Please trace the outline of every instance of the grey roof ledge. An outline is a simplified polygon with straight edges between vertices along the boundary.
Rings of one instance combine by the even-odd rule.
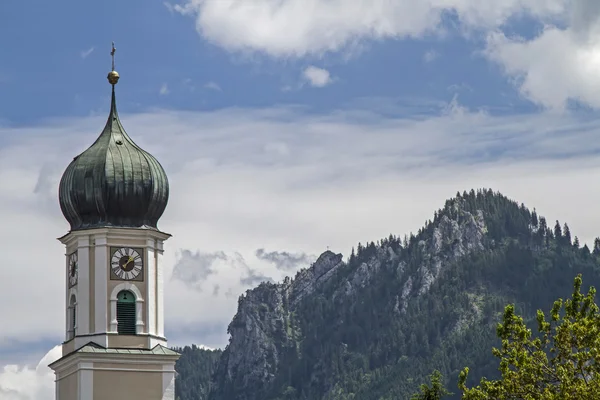
[[[159,344],[151,349],[120,348],[105,348],[95,343],[91,342],[75,351],[81,353],[91,353],[114,354],[137,354],[160,355],[178,355],[180,354],[170,349]]]
[[[159,344],[151,349],[121,348],[105,348],[93,342],[89,342],[81,347],[61,357],[55,361],[49,364],[50,369],[65,362],[73,356],[77,354],[84,356],[87,355],[104,355],[108,356],[116,354],[125,354],[147,356],[156,356],[160,357],[164,356],[168,359],[179,359],[180,354],[170,349]]]

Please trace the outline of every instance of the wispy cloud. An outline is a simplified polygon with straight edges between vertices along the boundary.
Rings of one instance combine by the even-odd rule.
[[[161,86],[159,91],[160,95],[166,95],[170,93],[169,88],[167,83],[163,83]]]
[[[170,13],[174,13],[175,11],[175,6],[172,4],[168,2],[163,2],[163,4],[167,9]]]
[[[263,273],[258,270],[253,268],[247,267],[246,270],[246,274],[240,277],[240,282],[242,286],[249,287],[253,287],[259,285],[260,283],[267,282],[271,283],[274,281],[273,278],[267,276]]]
[[[447,87],[446,89],[447,91],[456,93],[464,91],[472,92],[473,88],[467,84],[463,82],[464,83],[457,84],[453,84]]]
[[[439,57],[439,53],[437,51],[433,50],[429,50],[425,52],[423,56],[423,59],[425,63],[430,63],[432,62]]]
[[[191,92],[194,92],[196,88],[191,78],[186,78],[182,80],[182,84],[184,88]]]
[[[255,255],[258,259],[272,263],[277,269],[289,272],[302,267],[309,267],[311,263],[315,261],[317,257],[313,255],[309,255],[305,253],[292,253],[284,251],[274,251],[268,252],[261,248],[256,250]]]
[[[228,258],[224,252],[202,253],[199,251],[193,252],[189,250],[181,250],[177,260],[173,268],[173,273],[172,278],[177,279],[187,284],[196,288],[200,288],[200,285],[211,275],[215,273],[214,266],[215,262],[219,260],[226,261]]]
[[[86,59],[95,49],[95,47],[90,47],[89,49],[80,52],[80,56],[82,59]]]
[[[176,12],[181,14],[185,14],[186,13],[185,8],[178,4],[174,4],[169,2],[163,2],[163,4],[169,12],[170,13],[172,14]]]
[[[221,92],[222,90],[222,89],[216,82],[210,81],[203,86],[206,88],[212,90]]]

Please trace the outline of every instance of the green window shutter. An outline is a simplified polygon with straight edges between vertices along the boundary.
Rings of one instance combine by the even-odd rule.
[[[130,291],[121,291],[117,296],[117,333],[123,335],[136,335],[136,305],[135,296]]]

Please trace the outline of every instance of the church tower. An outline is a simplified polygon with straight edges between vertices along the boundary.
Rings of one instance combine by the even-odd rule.
[[[159,230],[157,224],[167,205],[169,193],[167,176],[161,165],[153,156],[136,145],[124,130],[117,112],[115,90],[120,75],[114,70],[115,48],[112,44],[113,67],[107,78],[113,89],[110,111],[105,127],[91,147],[75,157],[65,171],[60,182],[59,199],[61,209],[70,226],[70,232],[59,239],[66,247],[66,260],[64,265],[66,326],[61,358],[50,365],[56,376],[56,400],[174,400],[175,363],[180,355],[168,348],[164,332],[163,262],[163,243],[171,236]]]

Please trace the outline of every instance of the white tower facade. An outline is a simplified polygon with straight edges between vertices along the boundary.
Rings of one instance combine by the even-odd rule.
[[[66,248],[65,278],[66,292],[65,305],[65,340],[63,355],[91,342],[103,347],[123,348],[127,347],[152,348],[157,345],[167,346],[167,342],[164,332],[164,303],[162,265],[163,249],[164,242],[170,235],[155,230],[125,228],[98,228],[87,230],[71,232],[60,239]],[[122,306],[118,294],[124,291],[132,292],[134,302],[128,320],[121,316],[121,324],[131,324],[127,327],[119,326],[118,309],[128,309]],[[134,259],[125,268],[133,267],[128,271],[123,270],[123,256],[126,263],[130,257]]]
[[[62,210],[72,229],[59,239],[65,246],[65,336],[62,348],[62,358],[49,365],[56,373],[56,400],[174,400],[175,366],[179,354],[167,348],[164,326],[164,283],[162,260],[164,242],[171,236],[157,229],[158,220],[166,208],[169,190],[166,173],[155,158],[135,144],[122,127],[116,110],[115,89],[119,76],[114,69],[114,49],[113,45],[113,71],[107,76],[113,87],[111,108],[106,126],[92,146],[76,157],[67,168],[60,182],[59,199]]]

